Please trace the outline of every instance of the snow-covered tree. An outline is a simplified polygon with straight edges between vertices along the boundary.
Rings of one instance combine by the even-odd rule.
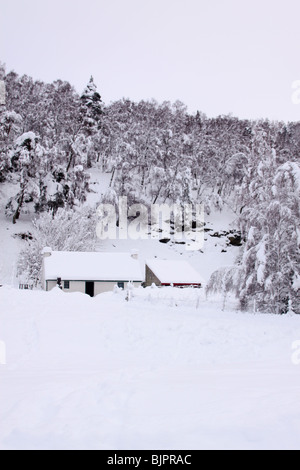
[[[0,182],[4,182],[11,168],[11,160],[14,146],[14,142],[17,136],[20,135],[22,127],[22,117],[18,114],[13,111],[7,111],[5,107],[2,107],[2,110],[0,107]]]
[[[103,105],[102,100],[95,83],[93,77],[91,77],[89,82],[82,95],[81,96],[81,111],[82,113],[84,126],[90,133],[94,133],[99,127],[100,120],[103,113]]]
[[[274,313],[287,313],[290,301],[295,312],[300,314],[300,293],[294,281],[298,279],[300,262],[299,219],[300,215],[300,166],[294,162],[288,162],[276,169],[274,175],[267,177],[267,169],[259,166],[259,178],[262,186],[253,184],[254,197],[252,205],[244,211],[242,218],[247,237],[242,261],[243,273],[240,282],[240,298],[242,306],[247,307],[250,301],[255,300],[258,309],[262,311],[270,311]]]
[[[97,243],[96,230],[97,221],[96,210],[88,208],[82,208],[74,211],[65,209],[58,209],[54,218],[51,213],[45,213],[33,221],[33,228],[32,230],[33,240],[26,242],[27,245],[20,254],[18,266],[18,275],[28,282],[32,282],[36,285],[40,282],[41,278],[42,258],[42,249],[49,245],[53,250],[62,251],[94,251]]]
[[[38,198],[37,176],[42,168],[42,160],[44,149],[39,144],[39,137],[33,132],[28,132],[23,134],[16,140],[16,144],[11,159],[11,166],[13,170],[18,176],[18,180],[19,190],[15,197],[11,198],[8,203],[6,209],[7,215],[12,215],[14,224],[16,223],[20,216],[22,208],[25,202],[31,202]]]
[[[241,268],[238,266],[230,266],[219,269],[212,274],[208,283],[206,287],[206,292],[207,296],[218,294],[222,294],[223,298],[223,310],[225,309],[227,297],[230,292],[238,297],[239,291],[239,283],[241,272]]]

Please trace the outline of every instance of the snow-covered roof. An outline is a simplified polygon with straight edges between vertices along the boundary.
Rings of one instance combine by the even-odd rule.
[[[204,282],[200,275],[188,262],[184,261],[160,260],[156,259],[154,260],[147,260],[146,264],[159,280],[163,284],[203,284]]]
[[[132,257],[130,253],[109,253],[95,252],[91,253],[79,252],[62,252],[52,251],[51,256],[44,257],[44,270],[45,280],[55,280],[60,277],[62,280],[79,281],[143,281],[144,277],[141,269],[139,260]]]

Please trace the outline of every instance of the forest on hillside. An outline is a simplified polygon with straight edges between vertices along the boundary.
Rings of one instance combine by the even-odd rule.
[[[32,202],[39,220],[62,221],[62,217],[77,217],[89,191],[89,169],[96,166],[110,175],[110,188],[100,202],[115,202],[119,196],[127,196],[130,204],[141,203],[148,205],[158,203],[192,203],[203,204],[207,213],[228,204],[237,214],[244,242],[241,255],[234,267],[214,273],[207,291],[234,291],[245,309],[254,303],[256,310],[275,313],[300,312],[300,123],[271,122],[265,119],[253,121],[227,116],[209,118],[200,112],[191,115],[183,103],[144,101],[137,103],[125,99],[105,105],[92,77],[81,96],[68,82],[58,80],[50,85],[13,72],[6,73],[5,67],[0,65],[0,78],[6,84],[6,104],[0,107],[0,184],[15,183],[15,195],[6,201],[6,215],[16,224],[27,204]],[[83,216],[88,220],[90,216],[85,212]]]

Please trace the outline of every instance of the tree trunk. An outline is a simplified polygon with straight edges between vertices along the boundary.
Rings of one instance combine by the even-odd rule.
[[[162,187],[162,185],[159,189],[159,190],[153,202],[153,205],[155,205],[159,197]]]
[[[68,172],[66,173],[68,173],[71,167],[73,161],[73,166],[75,166],[75,155],[72,149],[70,151],[70,156],[66,171]]]
[[[112,175],[109,187],[112,187],[112,184],[113,182],[116,169],[115,166],[112,171]]]
[[[25,192],[25,186],[21,188],[21,191],[18,200],[17,199],[18,205],[16,211],[13,217],[13,224],[16,224],[17,220],[20,218],[21,210],[23,205]]]

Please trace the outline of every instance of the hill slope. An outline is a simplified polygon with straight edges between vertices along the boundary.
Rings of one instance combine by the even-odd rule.
[[[206,232],[204,246],[202,251],[187,251],[185,245],[171,243],[165,244],[153,239],[145,240],[115,240],[99,241],[97,251],[118,252],[130,251],[137,248],[140,253],[141,262],[156,257],[163,259],[186,259],[199,271],[203,279],[207,281],[212,273],[222,266],[232,265],[239,252],[239,247],[227,246],[228,238],[224,236],[220,238],[212,236],[216,233],[238,228],[235,223],[236,215],[228,208],[213,213],[205,218],[206,228],[211,232]],[[16,185],[5,183],[1,185],[0,202],[0,234],[2,246],[0,258],[0,284],[18,285],[18,279],[16,279],[18,255],[21,249],[25,247],[27,242],[21,240],[18,234],[29,233],[32,229],[31,220],[36,216],[31,204],[26,204],[26,211],[15,226],[5,215],[5,206],[10,196],[16,193]],[[92,191],[88,196],[87,204],[96,208],[102,194],[106,192],[110,181],[110,174],[103,173],[98,169],[91,169],[91,185]]]

